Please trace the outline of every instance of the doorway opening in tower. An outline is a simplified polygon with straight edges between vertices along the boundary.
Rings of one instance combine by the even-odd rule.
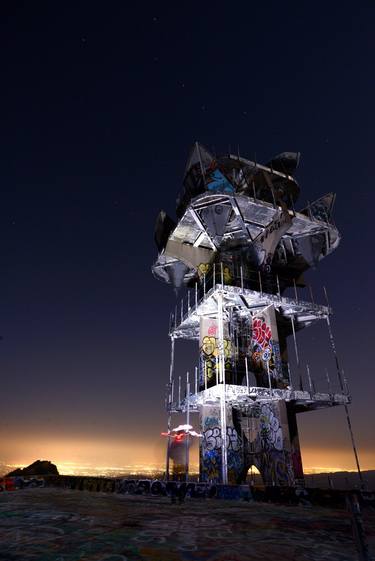
[[[166,474],[170,477],[175,464],[171,433],[174,415],[183,415],[187,426],[196,417],[199,451],[199,476],[201,481],[238,484],[246,481],[251,466],[256,466],[266,486],[292,486],[304,483],[297,423],[298,413],[341,405],[347,409],[350,399],[346,379],[339,365],[330,320],[332,312],[325,293],[325,304],[318,303],[317,294],[305,278],[306,271],[332,252],[339,245],[340,235],[331,217],[335,196],[331,192],[297,211],[296,206],[300,190],[294,174],[299,162],[299,154],[290,152],[279,154],[264,165],[235,154],[215,155],[196,142],[190,154],[176,208],[177,222],[161,211],[157,219],[155,233],[158,257],[152,268],[155,277],[173,286],[179,297],[170,315],[169,334],[171,343],[169,375],[166,404],[168,416]],[[303,333],[313,326],[324,327],[333,354],[338,388],[332,384],[333,375],[326,369],[327,361],[318,344],[311,362],[326,384],[318,384],[301,348]],[[185,369],[176,353],[181,348],[180,341],[191,341],[195,347],[194,366]],[[184,470],[185,480],[189,475],[190,447],[185,445]]]
[[[246,483],[247,483],[251,486],[265,486],[263,478],[258,468],[254,465],[252,465],[248,470],[246,477]]]

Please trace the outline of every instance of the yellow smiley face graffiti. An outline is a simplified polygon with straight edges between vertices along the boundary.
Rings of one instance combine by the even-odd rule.
[[[223,271],[223,276],[224,284],[226,284],[228,285],[232,283],[232,274],[230,269],[228,266],[224,266]]]
[[[198,271],[201,276],[207,275],[209,272],[211,268],[211,265],[208,263],[200,263],[198,266]]]
[[[219,349],[217,343],[217,339],[214,337],[205,336],[202,341],[202,350],[204,354],[208,357],[215,357],[219,356]],[[224,339],[223,344],[224,342],[224,353],[225,359],[230,358],[232,353],[232,345],[230,339]]]
[[[214,356],[214,357],[218,356],[218,349],[216,345],[216,341],[215,337],[210,337],[206,336],[203,338],[202,345],[202,350],[205,355],[210,356]]]

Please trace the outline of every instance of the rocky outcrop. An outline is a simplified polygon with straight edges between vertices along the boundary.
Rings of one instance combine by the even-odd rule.
[[[7,477],[16,476],[40,476],[55,475],[59,475],[56,465],[49,461],[45,460],[37,460],[28,466],[24,468],[19,468],[7,474]]]

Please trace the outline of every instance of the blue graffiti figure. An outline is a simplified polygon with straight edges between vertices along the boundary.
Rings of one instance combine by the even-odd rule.
[[[233,193],[234,191],[233,187],[229,181],[226,178],[220,171],[216,169],[211,173],[209,177],[209,181],[207,185],[208,190],[213,191],[228,193]]]

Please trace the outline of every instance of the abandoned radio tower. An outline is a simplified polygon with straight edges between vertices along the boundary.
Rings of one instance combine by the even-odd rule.
[[[311,288],[305,284],[303,273],[333,251],[339,245],[340,235],[331,218],[334,196],[331,192],[297,212],[294,207],[300,191],[293,174],[299,162],[299,153],[282,153],[265,165],[231,154],[215,156],[196,142],[188,160],[181,193],[177,201],[177,224],[161,210],[156,223],[155,238],[159,254],[153,268],[155,277],[177,288],[186,287],[186,294],[171,315],[169,335],[171,340],[171,359],[167,397],[168,425],[167,478],[170,474],[170,458],[174,462],[173,475],[188,474],[189,438],[199,437],[200,453],[200,480],[226,484],[244,482],[251,465],[258,469],[266,485],[292,486],[303,482],[303,473],[297,424],[297,413],[344,404],[346,411],[350,400],[346,382],[338,363],[330,322],[331,307],[314,302]],[[326,322],[330,343],[337,362],[338,389],[334,392],[327,373],[328,389],[322,393],[316,388],[308,366],[302,369],[297,338],[298,331],[317,322]],[[175,343],[179,338],[199,341],[199,363],[194,372],[176,376],[174,370]],[[172,430],[171,418],[174,413],[186,413],[186,424]],[[181,440],[186,442],[186,453],[183,460],[176,459],[171,452]],[[199,413],[199,432],[191,431],[191,413]]]

